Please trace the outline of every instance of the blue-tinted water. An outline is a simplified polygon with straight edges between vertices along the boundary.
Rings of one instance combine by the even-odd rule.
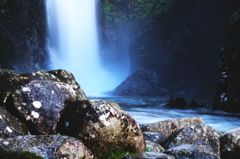
[[[109,100],[118,103],[122,109],[129,113],[139,124],[149,124],[154,123],[160,121],[171,119],[188,117],[199,116],[204,120],[207,125],[211,126],[216,129],[218,133],[224,132],[240,127],[240,114],[234,114],[228,113],[221,111],[213,111],[209,108],[189,109],[185,110],[177,109],[171,109],[165,108],[162,106],[168,102],[168,98],[156,97],[97,97],[99,99]],[[211,104],[211,102],[207,101],[198,101],[205,105]],[[92,98],[96,99],[96,97],[91,97]]]

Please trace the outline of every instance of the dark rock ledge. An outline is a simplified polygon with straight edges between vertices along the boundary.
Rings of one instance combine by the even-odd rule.
[[[177,159],[195,158],[202,159],[232,159],[239,158],[240,142],[240,128],[218,135],[214,128],[204,124],[204,121],[200,117],[195,117],[167,120],[156,123],[140,128],[138,124],[131,116],[121,109],[118,104],[111,101],[88,99],[78,83],[70,72],[64,70],[42,71],[38,71],[33,73],[17,74],[10,70],[1,70],[0,75],[0,158],[12,158],[7,155],[16,157],[23,152],[30,152],[39,158],[56,159],[60,158],[79,159],[86,159],[97,158],[102,159],[113,158],[107,155],[112,154],[128,152],[132,154],[124,157],[128,159],[160,159],[158,158]],[[121,158],[116,155],[114,158]]]

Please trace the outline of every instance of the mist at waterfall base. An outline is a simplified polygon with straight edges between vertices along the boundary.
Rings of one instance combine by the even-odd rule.
[[[46,0],[48,15],[49,47],[51,58],[51,69],[64,69],[73,73],[78,82],[81,86],[88,97],[109,100],[119,103],[122,109],[129,113],[138,123],[143,125],[169,119],[197,116],[202,117],[206,124],[212,126],[219,132],[224,132],[235,128],[240,127],[240,114],[232,114],[221,111],[213,111],[209,109],[199,109],[189,110],[169,109],[162,107],[168,100],[167,98],[157,97],[103,97],[103,92],[112,90],[126,78],[129,70],[111,71],[103,69],[99,56],[98,36],[97,35],[96,11],[95,9],[97,2],[96,0]],[[126,63],[121,64],[126,66]]]
[[[106,70],[107,67],[104,68],[99,56],[99,47],[97,25],[97,14],[96,9],[98,0],[46,0],[48,16],[49,44],[49,48],[51,63],[50,69],[64,69],[73,73],[77,81],[83,89],[87,96],[102,96],[106,92],[110,91],[114,89],[124,80],[125,80],[128,74],[128,69]],[[127,61],[123,61],[125,62],[121,65],[126,65]]]

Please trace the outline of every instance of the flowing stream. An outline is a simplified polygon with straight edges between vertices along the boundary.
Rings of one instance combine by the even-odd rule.
[[[73,73],[79,84],[80,84],[87,95],[95,96],[99,96],[105,92],[110,91],[117,87],[126,77],[118,77],[119,72],[115,71],[111,71],[104,69],[100,60],[99,55],[98,28],[97,30],[97,8],[98,0],[46,0],[46,5],[47,9],[49,49],[50,55],[51,64],[50,69],[64,69]]]
[[[146,125],[154,123],[160,121],[171,119],[190,117],[198,116],[202,118],[207,125],[211,126],[216,129],[216,131],[220,133],[224,132],[240,127],[240,114],[233,114],[221,111],[213,111],[209,108],[187,109],[184,110],[180,109],[171,109],[165,108],[162,106],[168,102],[169,98],[161,97],[99,97],[98,99],[110,100],[119,104],[121,108],[127,112],[140,124]],[[207,105],[211,105],[211,101],[201,101],[202,104]]]

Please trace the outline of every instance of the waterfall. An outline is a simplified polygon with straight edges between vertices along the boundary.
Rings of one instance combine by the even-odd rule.
[[[101,95],[105,92],[113,90],[123,79],[118,78],[118,76],[113,76],[118,72],[111,72],[104,69],[103,68],[99,59],[99,46],[98,42],[97,21],[97,12],[96,14],[98,0],[46,0],[47,13],[48,17],[48,32],[50,59],[51,63],[50,65],[50,69],[64,69],[69,71],[73,73],[76,79],[83,89],[88,96],[97,96]]]

